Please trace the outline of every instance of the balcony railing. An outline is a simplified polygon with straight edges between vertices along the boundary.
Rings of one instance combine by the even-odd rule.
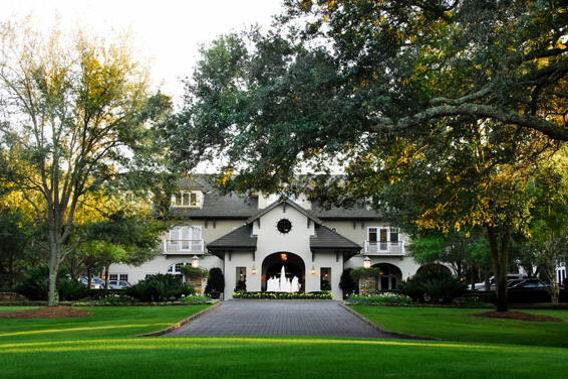
[[[167,254],[173,254],[204,253],[204,239],[198,240],[164,240],[164,252]]]
[[[394,242],[390,241],[365,241],[365,254],[370,255],[368,254],[382,255],[380,254],[391,255],[405,255],[404,241],[398,241]]]

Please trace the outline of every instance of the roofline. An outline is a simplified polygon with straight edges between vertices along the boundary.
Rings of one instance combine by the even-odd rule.
[[[324,223],[317,217],[311,214],[298,204],[291,200],[286,197],[282,197],[282,198],[265,208],[261,211],[255,215],[251,217],[246,220],[246,224],[250,224],[266,214],[277,207],[282,204],[287,204],[305,216],[310,219],[315,223],[320,225]]]

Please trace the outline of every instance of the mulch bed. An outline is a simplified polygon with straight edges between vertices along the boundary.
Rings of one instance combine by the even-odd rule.
[[[475,317],[497,318],[508,319],[512,319],[524,321],[547,322],[561,322],[565,320],[559,318],[543,315],[539,315],[520,312],[513,311],[501,312],[493,312],[486,312],[470,314],[470,316]]]
[[[84,317],[93,315],[91,312],[74,308],[69,306],[59,306],[57,307],[48,307],[10,312],[0,312],[0,318],[17,319],[33,319],[56,318]]]

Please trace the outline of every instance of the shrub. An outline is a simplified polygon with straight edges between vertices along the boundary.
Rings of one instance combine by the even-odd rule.
[[[455,298],[463,295],[466,291],[466,284],[458,279],[451,276],[451,274],[444,271],[425,271],[418,273],[412,278],[400,284],[398,291],[403,294],[410,296],[413,300],[422,302],[449,303]]]
[[[209,272],[209,278],[205,290],[205,294],[210,295],[215,298],[218,297],[218,294],[224,291],[225,284],[223,274],[220,268],[212,268]]]
[[[193,280],[207,278],[208,272],[206,269],[194,268],[194,267],[190,265],[186,265],[181,267],[181,273],[185,275],[186,277],[187,278]]]
[[[355,303],[373,304],[390,305],[408,305],[412,304],[412,299],[408,296],[400,294],[390,293],[383,293],[378,295],[366,296],[353,295],[349,296],[347,301]]]
[[[19,286],[16,287],[16,292],[24,296],[30,300],[47,300],[48,288],[49,269],[47,265],[40,265],[30,268],[26,277]],[[57,285],[59,297],[62,300],[76,300],[87,297],[90,293],[89,289],[82,285],[82,284],[66,275],[65,269],[59,272]]]
[[[381,271],[379,268],[373,267],[368,268],[360,267],[361,268],[352,269],[350,272],[351,277],[356,281],[362,278],[370,278],[374,277],[377,278],[381,276]]]
[[[125,294],[130,296],[140,301],[147,302],[158,302],[170,300],[170,298],[177,299],[184,295],[186,296],[195,293],[194,289],[190,286],[182,282],[182,277],[177,275],[159,274],[152,275],[125,290]]]
[[[344,295],[355,294],[353,293],[358,293],[358,286],[356,282],[351,275],[352,268],[346,268],[342,273],[340,280],[339,286],[342,290],[344,294]]]
[[[246,292],[246,282],[244,281],[239,281],[241,280],[237,281],[236,286],[234,290],[236,292]]]
[[[331,285],[329,281],[327,280],[323,280],[321,284],[321,290],[324,291],[330,291],[331,289]]]

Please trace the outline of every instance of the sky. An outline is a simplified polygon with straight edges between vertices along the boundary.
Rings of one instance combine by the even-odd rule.
[[[198,51],[201,44],[206,44],[222,34],[240,31],[255,23],[266,29],[272,22],[272,15],[279,13],[281,6],[281,0],[162,0],[158,1],[104,0],[0,0],[0,20],[21,19],[31,13],[34,21],[39,28],[47,28],[55,23],[58,18],[65,29],[83,28],[105,37],[115,35],[119,32],[132,31],[134,38],[134,47],[139,59],[149,59],[153,83],[165,93],[174,97],[174,101],[179,105],[183,91],[182,78],[190,75],[198,59]]]

